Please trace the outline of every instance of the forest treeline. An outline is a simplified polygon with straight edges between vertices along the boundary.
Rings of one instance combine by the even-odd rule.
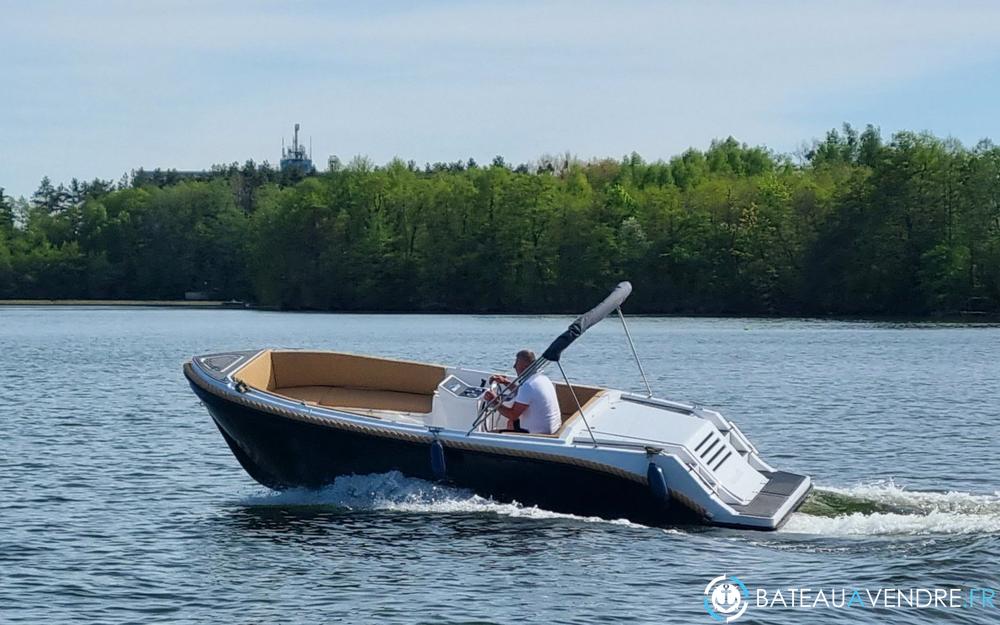
[[[288,309],[489,312],[579,312],[600,300],[617,280],[630,279],[636,289],[626,308],[643,313],[820,315],[920,315],[966,311],[1000,311],[1000,148],[985,140],[972,148],[927,134],[899,132],[886,142],[871,125],[861,132],[845,124],[796,159],[727,139],[664,161],[646,162],[636,153],[621,160],[578,161],[567,157],[545,157],[530,165],[510,166],[498,156],[489,166],[463,161],[423,166],[396,160],[379,167],[362,157],[313,176],[287,176],[266,165],[222,166],[196,179],[169,172],[137,172],[117,183],[99,180],[55,186],[46,178],[31,198],[16,200],[0,192],[0,298],[178,299],[191,290]]]

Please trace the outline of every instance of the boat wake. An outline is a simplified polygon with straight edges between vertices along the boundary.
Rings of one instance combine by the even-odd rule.
[[[1000,533],[1000,493],[981,495],[953,491],[947,492],[911,491],[897,485],[891,480],[858,485],[851,488],[816,488],[797,513],[792,516],[781,530],[789,533],[823,535],[921,535],[944,534],[983,534]]]
[[[609,520],[597,517],[585,517],[548,511],[537,507],[524,506],[518,503],[500,503],[461,488],[446,486],[419,479],[407,477],[396,471],[381,474],[339,476],[332,484],[320,489],[298,488],[246,497],[242,504],[256,507],[326,507],[343,510],[386,511],[421,513],[484,513],[524,519],[562,519],[583,522],[603,523],[624,526],[644,527],[625,520]]]
[[[976,534],[1000,533],[1000,494],[978,495],[962,492],[936,492],[907,490],[890,480],[863,484],[850,488],[816,488],[803,505],[781,529],[782,533],[826,536]],[[518,519],[554,520],[611,524],[621,526],[646,527],[623,519],[613,520],[559,513],[517,503],[503,503],[479,496],[471,491],[405,476],[394,471],[381,474],[342,476],[329,486],[319,489],[296,488],[280,492],[269,491],[244,498],[240,504],[255,507],[316,507],[347,511],[388,511],[414,513],[475,514],[491,514]]]

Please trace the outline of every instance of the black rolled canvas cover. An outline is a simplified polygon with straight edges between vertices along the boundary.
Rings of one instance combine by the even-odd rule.
[[[630,294],[632,289],[630,282],[624,281],[618,284],[608,297],[595,307],[579,317],[559,336],[549,346],[542,355],[544,359],[554,362],[558,361],[563,351],[588,329],[595,325],[620,306]]]

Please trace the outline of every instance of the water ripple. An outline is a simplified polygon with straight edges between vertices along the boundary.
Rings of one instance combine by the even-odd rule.
[[[246,477],[180,374],[180,364],[192,354],[264,346],[313,347],[503,369],[517,347],[542,347],[566,326],[564,317],[296,315],[242,311],[0,308],[0,334],[8,383],[0,387],[4,432],[0,453],[0,618],[5,623],[301,623],[334,622],[523,623],[712,622],[702,607],[702,592],[709,579],[728,572],[755,586],[1000,586],[994,558],[1000,547],[1000,460],[993,444],[999,437],[1000,327],[791,320],[635,319],[630,326],[655,391],[680,400],[698,398],[735,419],[770,461],[785,469],[810,473],[822,486],[779,533],[760,533],[708,528],[659,528],[559,514],[532,507],[494,502],[464,491],[391,474],[345,477],[325,489],[270,493]],[[568,352],[563,363],[572,378],[623,388],[640,387],[619,328],[598,326]],[[850,619],[864,623],[995,622],[996,613],[939,610],[907,613],[855,612]],[[840,615],[810,610],[778,610],[749,617],[747,622],[836,622]]]

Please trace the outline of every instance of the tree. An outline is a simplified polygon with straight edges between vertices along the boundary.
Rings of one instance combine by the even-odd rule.
[[[49,214],[56,214],[66,209],[70,204],[71,194],[61,183],[58,187],[53,186],[49,178],[44,176],[38,188],[32,196],[32,203],[34,207],[40,209]]]
[[[5,195],[5,189],[0,186],[0,233],[3,233],[8,238],[12,236],[15,222],[13,198]]]
[[[500,157],[484,168],[470,159],[417,166],[397,158],[382,166],[360,156],[319,176],[290,176],[254,161],[218,165],[194,177],[169,171],[137,171],[121,183],[71,181],[67,188],[44,178],[30,202],[0,194],[0,294],[25,297],[174,298],[189,290],[206,290],[221,298],[254,296],[262,304],[301,309],[494,311],[579,311],[603,296],[613,282],[629,278],[637,288],[628,306],[634,311],[723,314],[923,314],[965,310],[1000,310],[1000,150],[986,140],[971,150],[952,140],[903,131],[884,141],[875,125],[858,132],[846,123],[815,143],[806,162],[796,164],[762,146],[751,147],[731,137],[713,141],[706,151],[690,149],[666,161],[649,162],[634,152],[620,159],[578,160],[567,154],[513,167]]]

